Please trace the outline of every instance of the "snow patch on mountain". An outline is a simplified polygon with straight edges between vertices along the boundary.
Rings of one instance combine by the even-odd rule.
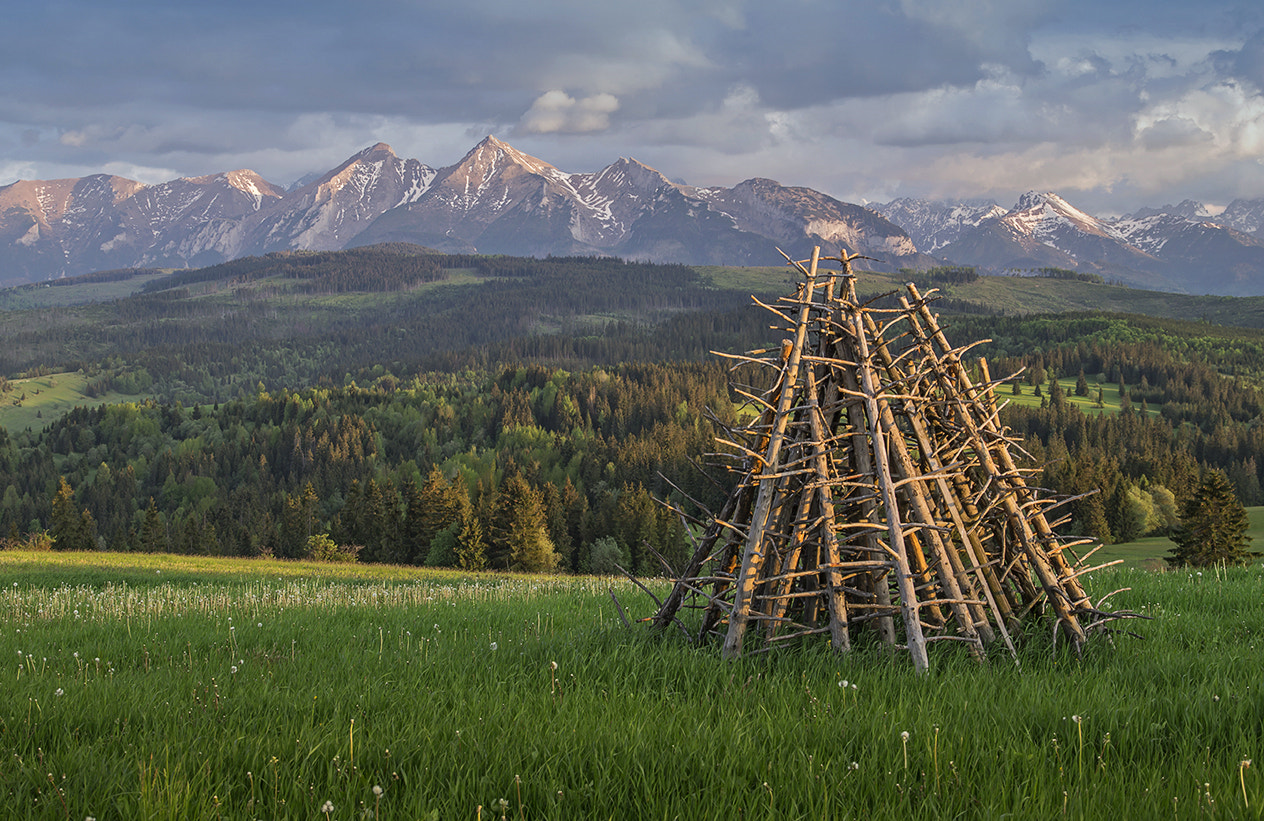
[[[999,218],[1007,212],[993,201],[971,201],[963,202],[931,201],[908,198],[900,198],[884,204],[873,206],[874,210],[905,230],[920,251],[934,253],[958,239],[963,232],[976,227],[985,220]]]

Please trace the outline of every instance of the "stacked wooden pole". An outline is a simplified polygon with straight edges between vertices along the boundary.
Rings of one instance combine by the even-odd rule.
[[[1045,516],[1055,502],[1029,487],[1011,452],[1016,447],[1001,425],[985,361],[974,373],[961,361],[966,348],[951,348],[922,294],[910,283],[896,308],[882,309],[858,302],[851,265],[854,255],[832,258],[842,270],[823,272],[818,248],[808,261],[791,263],[804,278],[795,295],[765,307],[781,320],[790,335],[780,348],[731,358],[768,373],[768,389],[734,387],[756,412],[755,418],[720,439],[742,477],[721,513],[707,516],[691,562],[653,619],[660,628],[678,620],[683,609],[701,610],[700,638],[721,634],[726,658],[821,633],[835,651],[846,651],[866,631],[882,643],[907,648],[917,671],[928,669],[927,643],[944,640],[961,642],[980,661],[998,644],[1014,655],[1013,631],[1025,619],[1044,614],[1077,649],[1084,643],[1094,610],[1066,549],[1088,542],[1063,540]]]

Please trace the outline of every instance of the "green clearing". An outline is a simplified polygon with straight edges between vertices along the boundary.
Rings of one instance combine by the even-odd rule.
[[[1122,559],[1122,567],[1157,571],[1165,570],[1168,566],[1163,557],[1175,548],[1175,543],[1165,536],[1150,536],[1131,542],[1103,546],[1089,560],[1090,565],[1097,565]],[[1259,552],[1264,552],[1264,507],[1247,507],[1250,524],[1247,535],[1251,540],[1250,549]]]
[[[1081,397],[1074,394],[1077,377],[1061,378],[1056,380],[1063,390],[1066,403],[1079,409],[1086,414],[1093,415],[1104,413],[1118,413],[1120,409],[1120,390],[1118,384],[1106,382],[1098,375],[1086,375],[1089,392],[1087,396]],[[1040,407],[1042,402],[1047,402],[1049,393],[1049,383],[1042,384],[1040,397],[1035,394],[1035,387],[1023,382],[1020,375],[1019,380],[1022,393],[1018,395],[1012,394],[1012,382],[1003,384],[996,389],[996,397],[998,401],[1008,401],[1017,406],[1030,407]],[[1099,387],[1102,391],[1102,406],[1097,406],[1097,396]],[[1147,413],[1158,413],[1162,408],[1152,407],[1147,409]]]
[[[1133,314],[1251,328],[1264,327],[1264,297],[1226,297],[1168,293],[1062,279],[1026,276],[981,276],[975,283],[936,286],[941,296],[975,304],[1005,315],[1081,312],[1085,311]],[[716,288],[778,295],[790,292],[796,282],[788,268],[748,268],[695,265],[696,270],[709,277]],[[862,294],[872,295],[901,288],[909,277],[898,272],[858,272],[857,289]]]
[[[114,391],[95,397],[88,397],[85,392],[89,379],[82,371],[54,373],[42,376],[10,380],[8,392],[0,393],[0,427],[12,432],[24,431],[28,428],[34,431],[42,430],[75,407],[143,401],[143,396],[128,396]]]
[[[1264,699],[1258,674],[1264,659],[1264,568],[1172,573],[1106,571],[1092,578],[1091,591],[1122,589],[1109,604],[1155,617],[1125,625],[1145,638],[1094,642],[1081,660],[1051,652],[1048,632],[1035,628],[1024,640],[1021,670],[1001,656],[976,666],[951,642],[936,644],[929,677],[871,647],[837,659],[813,647],[727,663],[674,637],[655,639],[622,626],[607,591],[612,585],[634,616],[653,609],[647,598],[622,582],[586,577],[467,576],[411,569],[127,555],[0,553],[0,656],[11,659],[0,696],[0,788],[7,818],[761,818],[1254,818],[1264,806]]]
[[[122,279],[111,281],[92,281],[88,278],[77,279],[70,284],[39,283],[0,289],[0,311],[6,311],[66,307],[125,298],[137,292],[150,282],[170,274],[169,270],[141,273]]]

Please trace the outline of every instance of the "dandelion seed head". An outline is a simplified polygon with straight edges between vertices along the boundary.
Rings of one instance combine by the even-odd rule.
[[[494,652],[498,649],[498,644],[494,641],[490,643],[490,650]]]
[[[909,740],[910,735],[908,731],[902,731],[900,735],[901,735],[901,740],[907,742],[908,738]]]
[[[58,697],[60,697],[64,695],[64,690],[60,687],[55,690],[54,695]]]
[[[327,800],[322,804],[321,808],[321,812],[327,814],[334,812],[334,806],[332,801]]]
[[[372,791],[375,796],[380,797],[383,793],[383,788],[379,785],[375,785],[372,787]]]
[[[230,669],[230,673],[235,675],[238,671],[238,667],[236,665],[232,665]]]
[[[1082,717],[1078,715],[1072,715],[1072,718],[1071,716],[1072,721],[1078,724],[1082,722]]]
[[[558,669],[558,664],[554,661],[550,661],[550,667],[553,671]]]

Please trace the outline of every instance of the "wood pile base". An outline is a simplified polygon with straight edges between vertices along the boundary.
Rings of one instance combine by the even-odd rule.
[[[917,671],[928,668],[927,644],[943,640],[960,642],[980,661],[998,645],[1016,657],[1012,635],[1028,618],[1046,618],[1078,651],[1089,632],[1111,616],[1095,610],[1080,581],[1084,571],[1068,549],[1088,542],[1061,539],[1046,516],[1059,502],[1029,487],[1011,452],[1018,448],[1001,424],[986,361],[979,360],[972,371],[962,360],[967,349],[950,346],[924,296],[910,283],[895,309],[858,303],[849,255],[832,258],[842,270],[823,272],[818,248],[810,261],[791,263],[803,278],[796,294],[766,307],[790,333],[779,349],[730,358],[767,374],[766,389],[734,387],[756,411],[753,419],[720,439],[740,483],[719,514],[706,513],[692,559],[652,620],[661,629],[679,620],[683,611],[702,611],[698,637],[721,636],[726,658],[821,633],[835,651],[846,651],[866,631],[885,644],[907,649]]]

